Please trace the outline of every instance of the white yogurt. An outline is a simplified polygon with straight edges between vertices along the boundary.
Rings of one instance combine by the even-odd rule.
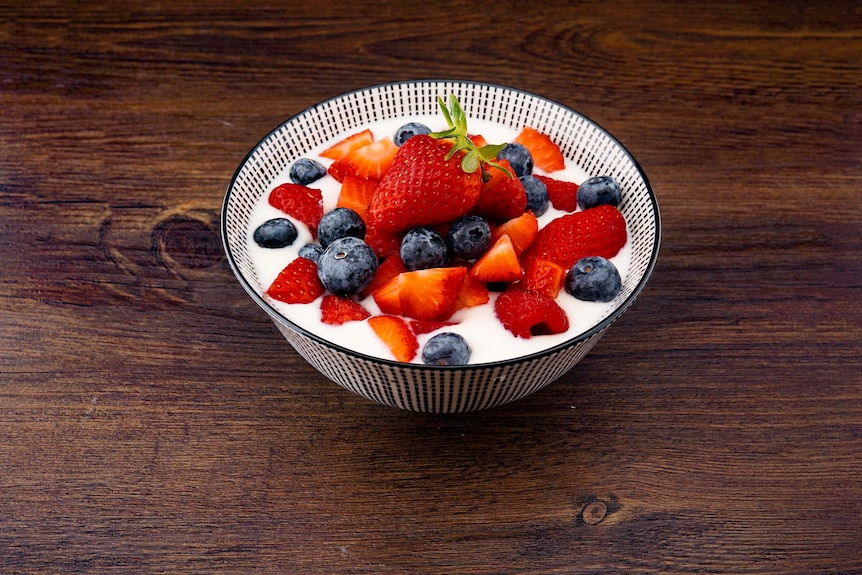
[[[556,302],[567,312],[570,325],[566,333],[537,336],[526,339],[517,337],[503,327],[494,314],[493,305],[498,293],[492,292],[488,304],[460,310],[449,320],[458,324],[444,329],[462,335],[472,350],[470,364],[488,363],[536,353],[564,342],[594,327],[612,311],[613,304],[581,301],[561,290]],[[311,232],[303,223],[286,215],[268,204],[268,193],[252,210],[247,240],[249,253],[254,264],[262,293],[268,288],[283,268],[296,257],[300,248],[313,240]],[[285,317],[304,329],[338,345],[371,356],[392,360],[394,356],[365,321],[353,321],[336,327],[320,321],[320,299],[308,304],[287,304],[264,296],[272,306]],[[258,246],[253,239],[253,232],[262,223],[275,217],[289,217],[300,234],[292,245],[281,249],[268,249]],[[446,129],[445,120],[439,115],[386,120],[368,125],[376,139],[393,136],[398,127],[409,121],[420,121],[435,130]],[[512,142],[518,131],[496,124],[476,119],[468,119],[469,133],[483,135],[488,143]],[[336,207],[341,184],[329,175],[309,185],[323,192],[324,213]],[[591,176],[568,159],[566,169],[549,174],[552,178],[580,183]],[[309,150],[305,155],[328,167],[333,161],[320,157],[319,153],[334,143],[365,128],[365,125],[341,134],[317,148]],[[611,261],[616,265],[623,280],[628,276],[631,260],[631,249],[629,241]],[[566,213],[550,207],[539,219],[539,227]],[[371,296],[359,301],[371,314],[379,314],[379,309]],[[438,332],[416,336],[421,349],[413,363],[421,363],[421,350],[427,340]],[[288,168],[272,184],[271,189],[290,181]],[[534,168],[534,174],[544,174],[540,169]]]

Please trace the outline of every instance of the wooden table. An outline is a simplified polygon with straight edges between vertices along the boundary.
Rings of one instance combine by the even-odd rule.
[[[860,356],[862,261],[862,14],[855,2],[723,2],[498,3],[493,13],[476,3],[275,2],[5,2],[0,20],[0,573],[566,574],[571,573],[862,573],[862,362]],[[367,85],[414,78],[459,78],[499,83],[541,94],[586,114],[613,133],[636,155],[656,189],[663,215],[663,245],[657,268],[641,298],[579,366],[553,385],[512,405],[461,416],[418,415],[372,404],[325,380],[300,359],[236,282],[225,261],[218,228],[222,198],[232,172],[255,143],[280,122],[318,101]]]

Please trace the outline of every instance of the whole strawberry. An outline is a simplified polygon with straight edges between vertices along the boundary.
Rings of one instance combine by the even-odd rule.
[[[564,215],[552,221],[540,231],[525,255],[524,263],[528,264],[534,259],[539,258],[553,262],[568,270],[579,259],[589,256],[599,256],[609,259],[617,254],[627,241],[626,223],[619,209],[610,205],[602,205],[597,207]]]

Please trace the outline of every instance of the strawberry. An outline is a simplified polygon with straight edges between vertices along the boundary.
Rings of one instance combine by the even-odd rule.
[[[539,258],[535,258],[527,262],[523,279],[519,284],[522,290],[535,291],[552,298],[556,298],[563,286],[566,276],[567,270],[561,266],[553,262]]]
[[[300,257],[295,259],[282,270],[266,292],[269,296],[279,301],[291,304],[298,303],[310,303],[326,291],[318,277],[316,265],[313,261]]]
[[[541,335],[563,333],[569,329],[569,321],[565,312],[554,299],[540,293],[515,289],[510,289],[497,296],[494,307],[495,314],[506,329],[518,337],[527,339],[534,335]]]
[[[386,314],[396,314],[426,321],[439,321],[448,319],[454,311],[454,306],[466,276],[466,268],[458,266],[422,269],[404,272],[393,278],[375,291],[372,295],[380,310]]]
[[[315,238],[318,225],[323,215],[323,203],[322,194],[320,190],[293,183],[286,183],[278,186],[271,191],[268,198],[269,204],[302,222],[307,226]]]
[[[381,260],[386,259],[399,254],[401,239],[403,234],[399,232],[382,231],[369,217],[365,220],[367,225],[365,241],[374,251]]]
[[[367,321],[376,334],[389,348],[398,361],[409,362],[416,356],[419,346],[417,339],[404,319],[390,315],[371,316]]]
[[[475,279],[468,273],[465,278],[464,283],[456,299],[454,309],[456,310],[473,307],[487,303],[490,299],[489,291],[485,282]]]
[[[568,270],[577,260],[587,256],[601,256],[609,259],[617,254],[627,241],[627,234],[625,221],[619,209],[610,205],[602,205],[593,208],[564,215],[552,221],[539,232],[533,244],[524,256],[525,264],[534,259],[539,258],[552,261]]]
[[[564,211],[571,212],[576,211],[578,206],[577,199],[577,194],[579,187],[577,183],[555,179],[548,176],[534,174],[534,176],[546,185],[550,202],[554,208]]]
[[[348,176],[343,179],[341,188],[337,200],[336,207],[344,207],[354,210],[365,221],[367,217],[367,212],[370,201],[377,186],[378,182],[374,180],[369,180],[354,176]]]
[[[524,213],[527,205],[527,195],[521,182],[518,178],[513,176],[514,172],[511,166],[507,160],[503,159],[498,161],[508,172],[493,168],[486,169],[487,179],[482,182],[479,199],[471,211],[472,214],[477,215],[494,222],[502,222],[516,217]]]
[[[362,131],[351,135],[330,146],[319,154],[323,157],[337,161],[343,158],[353,151],[364,146],[371,144],[374,140],[373,135],[369,128]]]
[[[351,151],[331,165],[328,171],[338,182],[343,182],[345,177],[353,176],[365,179],[379,180],[389,168],[397,152],[398,148],[390,138],[384,138]]]
[[[565,168],[565,159],[558,145],[553,142],[548,136],[526,125],[519,134],[515,137],[513,141],[521,144],[527,148],[531,155],[535,166],[546,172],[554,172]]]
[[[517,254],[510,237],[504,234],[470,267],[470,275],[475,279],[485,282],[512,282],[521,279],[523,273]]]
[[[468,135],[468,139],[473,142],[474,145],[478,148],[484,147],[489,144],[482,134],[472,134]]]
[[[433,321],[409,320],[409,325],[414,334],[419,335],[430,333],[449,326],[457,325],[457,322],[447,322],[441,321],[437,322]]]
[[[498,240],[501,235],[509,235],[516,252],[519,256],[525,252],[536,238],[538,231],[538,220],[532,212],[528,211],[517,217],[505,222],[498,226],[492,231],[491,240],[492,244]]]
[[[374,277],[369,285],[361,292],[362,298],[371,294],[391,279],[406,271],[406,268],[401,260],[400,255],[396,253],[388,257],[379,264]]]
[[[321,322],[332,325],[339,325],[351,321],[360,321],[368,318],[371,316],[370,312],[357,302],[348,298],[329,294],[324,296],[321,302]]]
[[[427,135],[415,135],[400,147],[390,168],[382,178],[369,207],[369,224],[382,232],[400,232],[414,227],[428,226],[451,221],[468,213],[479,198],[481,183],[481,172],[465,173],[461,166],[463,154],[459,152],[447,160],[447,153],[451,148],[451,143],[433,138]]]

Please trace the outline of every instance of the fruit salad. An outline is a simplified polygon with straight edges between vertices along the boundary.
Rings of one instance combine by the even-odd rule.
[[[440,365],[478,364],[515,358],[551,348],[595,326],[611,312],[631,263],[626,223],[619,208],[623,192],[615,179],[603,174],[588,174],[568,160],[549,136],[527,125],[514,129],[475,118],[468,119],[455,96],[439,101],[441,114],[380,121],[340,135],[292,163],[253,210],[248,238],[249,250],[266,298],[281,314],[305,330],[358,353],[396,361]]]

